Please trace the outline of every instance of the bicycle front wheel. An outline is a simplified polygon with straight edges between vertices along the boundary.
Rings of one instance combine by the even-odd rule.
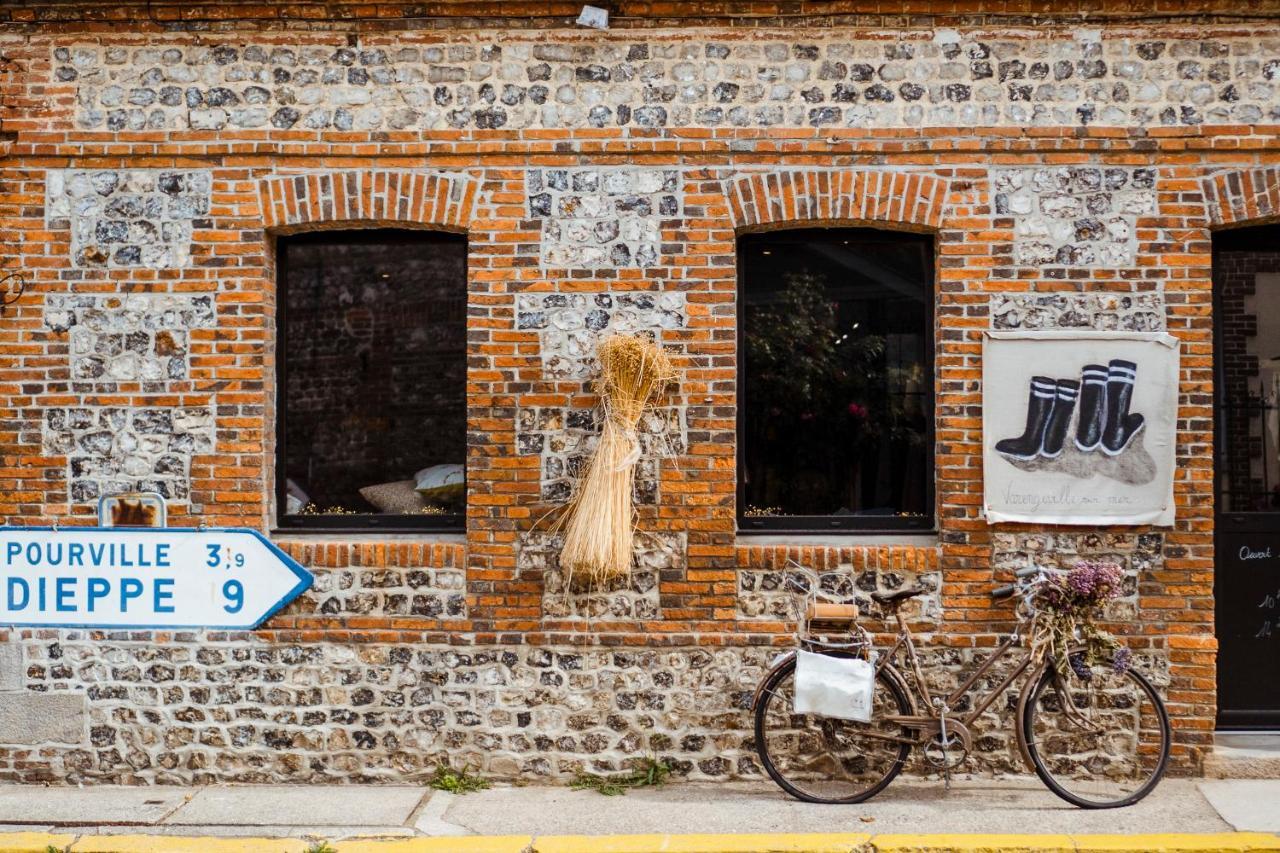
[[[1026,704],[1022,724],[1030,758],[1039,777],[1055,794],[1079,807],[1100,809],[1131,805],[1149,794],[1162,779],[1170,753],[1171,729],[1165,706],[1149,681],[1133,668],[1116,669],[1110,660],[1087,666],[1081,654],[1072,653],[1070,675],[1060,678],[1051,664],[1045,668]]]
[[[876,795],[899,773],[910,751],[910,730],[882,721],[885,715],[911,715],[911,706],[898,681],[882,670],[877,673],[874,693],[872,722],[867,723],[821,716],[794,713],[795,685],[795,663],[794,658],[769,677],[755,713],[755,735],[757,752],[769,776],[788,793],[801,800],[816,803],[857,803]]]

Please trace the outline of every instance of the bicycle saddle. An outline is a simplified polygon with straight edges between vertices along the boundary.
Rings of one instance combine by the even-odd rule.
[[[890,592],[873,592],[869,595],[873,600],[882,605],[899,604],[909,599],[922,594],[929,590],[921,586],[914,586]]]

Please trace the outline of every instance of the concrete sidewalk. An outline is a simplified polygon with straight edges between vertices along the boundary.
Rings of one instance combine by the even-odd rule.
[[[1280,832],[1280,781],[1166,779],[1150,797],[1128,809],[1094,811],[1077,809],[1053,796],[1033,778],[959,779],[948,793],[940,782],[898,781],[868,803],[850,806],[817,806],[794,801],[769,783],[669,784],[660,788],[635,789],[618,798],[560,787],[498,787],[462,797],[412,786],[262,786],[45,788],[28,786],[0,786],[0,831],[70,832],[79,835],[145,834],[149,835],[299,838],[333,841],[355,837],[627,835],[649,833],[1064,833],[1071,834],[1218,833],[1236,830]]]

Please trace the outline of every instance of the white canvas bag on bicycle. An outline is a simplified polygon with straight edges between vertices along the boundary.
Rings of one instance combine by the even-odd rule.
[[[831,656],[799,650],[796,659],[794,712],[798,714],[810,714],[866,722],[871,722],[875,674],[874,664],[864,659]]]

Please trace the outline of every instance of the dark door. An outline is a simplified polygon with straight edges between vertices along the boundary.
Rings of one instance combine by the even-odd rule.
[[[1216,403],[1217,495],[1215,597],[1218,641],[1218,726],[1223,729],[1280,728],[1280,556],[1280,225],[1221,232],[1214,239]]]

